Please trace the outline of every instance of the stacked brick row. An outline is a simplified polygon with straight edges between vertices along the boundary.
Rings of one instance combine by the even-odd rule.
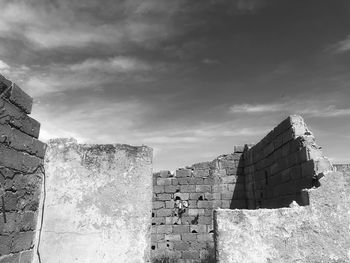
[[[38,140],[40,125],[37,121],[27,115],[31,113],[32,103],[32,98],[25,93],[15,84],[0,75],[0,167],[0,262],[31,262],[33,254],[36,224],[38,212],[39,200],[43,175],[43,160],[45,153],[46,145]]]
[[[300,193],[302,189],[317,186],[318,177],[321,173],[332,169],[330,162],[324,157],[320,148],[315,142],[315,138],[306,126],[303,120],[300,116],[294,115],[289,117],[281,123],[275,128],[257,144],[250,148],[246,149],[244,156],[245,170],[245,177],[247,204],[249,209],[262,208],[274,208],[287,206],[294,200],[303,205],[303,201]]]
[[[187,168],[177,170],[173,176],[169,171],[164,171],[154,174],[153,183],[152,237],[151,254],[154,262],[163,262],[166,258],[172,262],[209,262],[215,258],[213,232],[213,222],[212,213],[214,208],[232,208],[234,207],[245,208],[244,185],[241,176],[243,172],[243,165],[241,161],[242,152],[219,157],[211,162],[199,163]]]

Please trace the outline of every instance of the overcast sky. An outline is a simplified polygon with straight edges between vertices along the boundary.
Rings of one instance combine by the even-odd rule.
[[[18,84],[35,99],[32,116],[42,123],[41,140],[58,137],[74,137],[83,143],[122,143],[151,146],[154,150],[154,169],[173,169],[200,161],[211,160],[220,154],[232,152],[234,145],[257,142],[272,128],[290,114],[297,113],[302,115],[324,149],[325,154],[335,162],[350,162],[350,0],[307,0],[303,1],[289,0],[120,0],[0,0],[0,72]]]

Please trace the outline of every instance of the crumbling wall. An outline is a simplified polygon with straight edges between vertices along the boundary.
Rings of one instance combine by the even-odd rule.
[[[65,262],[104,263],[127,262],[138,263],[149,262],[150,246],[150,232],[152,201],[152,150],[146,146],[136,147],[125,145],[94,145],[78,144],[72,139],[56,139],[49,141],[47,153],[45,159],[46,181],[46,191],[43,214],[43,225],[39,249],[41,257],[41,262]]]
[[[229,210],[219,209],[214,211],[216,255],[218,262],[230,263],[293,262],[350,262],[350,197],[350,178],[345,168],[343,173],[336,173],[328,159],[324,157],[320,147],[316,145],[314,136],[307,128],[301,116],[291,116],[280,124],[255,146],[246,149],[244,155],[246,191],[248,208],[254,210]],[[260,208],[278,208],[276,209],[258,209]]]
[[[293,115],[284,120],[258,143],[245,151],[244,157],[247,204],[249,209],[286,207],[294,200],[303,205],[300,193],[303,188],[310,188],[318,184],[318,176],[323,172],[332,170],[332,166],[328,159],[323,156],[321,149],[316,143],[313,135],[308,129],[301,116]]]
[[[289,263],[300,262],[307,263],[324,262],[331,263],[350,262],[350,175],[336,172],[330,172],[320,179],[320,187],[303,191],[305,196],[309,200],[310,206],[294,206],[290,208],[246,210],[216,210],[214,214],[217,258],[219,263],[278,263],[282,262]]]
[[[335,164],[333,165],[336,171],[342,172],[348,174],[350,174],[350,164]]]
[[[153,199],[152,222],[152,240],[151,249],[153,262],[163,262],[162,260],[168,259],[172,262],[213,262],[215,256],[214,251],[213,226],[212,211],[216,208],[242,208],[246,207],[244,190],[242,154],[243,147],[235,147],[235,153],[221,156],[211,162],[198,163],[186,168],[178,169],[173,176],[169,171],[162,171],[153,175]]]
[[[36,234],[36,225],[38,214],[39,201],[43,175],[43,160],[45,153],[46,145],[38,140],[40,125],[37,121],[28,116],[31,112],[33,100],[15,84],[0,75],[0,188],[0,262],[15,262],[26,263],[31,262],[34,252],[34,242]]]

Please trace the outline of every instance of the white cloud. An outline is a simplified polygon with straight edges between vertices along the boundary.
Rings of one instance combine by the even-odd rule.
[[[335,50],[340,53],[346,52],[346,51],[350,50],[350,36],[347,37],[347,38],[341,41],[340,41],[335,45],[334,46]]]
[[[230,112],[233,113],[257,113],[272,112],[276,112],[280,111],[283,107],[283,104],[238,104],[230,107]]]
[[[148,44],[148,42],[153,43],[170,36],[173,31],[171,20],[170,18],[172,13],[177,11],[181,4],[165,4],[158,0],[152,0],[146,5],[141,1],[128,0],[121,2],[113,2],[104,8],[111,8],[115,14],[114,19],[107,20],[100,20],[97,13],[100,3],[97,1],[91,1],[87,3],[81,4],[70,1],[61,0],[54,4],[44,1],[35,2],[23,0],[18,1],[12,1],[8,3],[0,2],[1,13],[0,26],[0,32],[3,36],[28,41],[38,48],[48,48],[71,47],[79,48],[88,46],[93,44],[112,45],[115,47],[120,47],[126,43],[133,42]],[[80,11],[85,9],[86,13]]]
[[[301,114],[306,116],[315,117],[333,117],[350,116],[350,108],[339,108],[335,105],[331,104],[327,101],[305,101],[301,100],[301,101],[288,102],[284,103],[258,104],[239,104],[231,106],[229,110],[231,114],[232,113],[246,113],[255,114],[272,113],[283,112],[289,114]]]
[[[0,60],[0,70],[2,71],[6,71],[10,69],[10,66],[5,63],[4,61]]]
[[[106,72],[124,72],[142,71],[147,70],[151,68],[151,66],[144,62],[138,59],[129,57],[122,56],[118,56],[104,60],[100,59],[88,59],[83,62],[79,64],[74,64],[69,66],[70,69],[74,71],[98,70]]]

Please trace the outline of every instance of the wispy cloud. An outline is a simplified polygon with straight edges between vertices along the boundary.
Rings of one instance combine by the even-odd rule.
[[[279,111],[283,108],[283,104],[238,104],[230,107],[230,112],[233,113],[260,113],[275,112]]]
[[[349,36],[345,39],[340,41],[334,45],[333,44],[333,48],[334,48],[336,52],[341,53],[345,52],[350,50],[350,36]]]
[[[276,112],[283,112],[287,114],[294,114],[294,113],[312,117],[333,117],[350,116],[350,108],[339,108],[335,105],[333,105],[326,101],[296,101],[294,102],[281,103],[261,104],[240,104],[231,106],[229,111],[232,113],[241,113],[262,114]]]
[[[140,60],[140,59],[122,56],[117,56],[119,57],[114,57],[103,60],[104,59],[88,59],[80,63],[67,66],[74,71],[82,71],[97,70],[105,72],[120,72],[124,73],[129,72],[142,71],[151,69],[151,66],[145,62]]]
[[[141,43],[153,42],[156,39],[162,39],[165,35],[169,36],[172,32],[171,24],[168,17],[172,13],[177,11],[180,6],[179,4],[164,3],[163,1],[155,0],[150,1],[146,4],[141,1],[106,1],[102,4],[98,1],[92,1],[81,3],[64,0],[53,3],[40,0],[36,1],[21,1],[1,1],[1,6],[2,14],[0,22],[0,32],[10,38],[19,38],[30,42],[38,48],[82,47],[94,44],[110,44],[119,46],[124,43],[132,42]],[[108,12],[113,15],[106,22],[105,18],[108,17]]]

